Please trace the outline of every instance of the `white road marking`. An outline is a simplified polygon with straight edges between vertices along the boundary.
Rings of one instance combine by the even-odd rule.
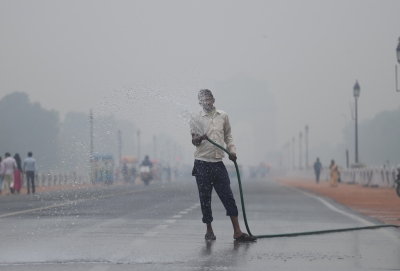
[[[318,196],[301,190],[290,186],[284,186],[287,187],[303,194],[309,197],[315,198],[316,199],[323,203],[323,204],[331,210],[346,216],[360,222],[365,225],[374,225],[374,224],[364,219],[357,216],[338,209],[334,206],[322,198]]]
[[[181,218],[183,216],[181,215],[175,215],[171,217],[175,218]]]
[[[148,237],[154,237],[159,233],[157,232],[147,232],[143,234],[143,236]]]
[[[67,203],[57,204],[51,206],[36,208],[22,211],[14,212],[6,214],[0,215],[0,218],[17,215],[25,213],[33,212],[35,211],[49,209],[72,204],[85,201],[86,200],[77,200],[75,201],[71,201]]]
[[[189,212],[185,211],[181,211],[183,212],[180,212],[180,214],[187,214]]]
[[[109,269],[109,266],[96,266],[92,268],[88,271],[105,271]]]
[[[49,209],[79,203],[85,202],[85,201],[112,197],[118,195],[132,194],[138,192],[145,190],[146,189],[142,189],[138,190],[133,190],[120,193],[110,194],[111,195],[106,195],[95,197],[88,198],[65,202],[65,203],[56,204],[49,206],[36,208],[20,211],[0,215],[0,218],[17,215],[36,211]]]
[[[324,205],[333,211],[337,212],[348,217],[360,222],[367,226],[373,226],[377,224],[375,224],[362,218],[347,212],[338,209],[334,206],[322,198],[318,196],[287,185],[284,185],[284,186],[297,191],[300,192],[305,195],[316,199],[323,203]],[[399,240],[397,236],[388,231],[388,229],[385,229],[383,233],[387,236],[391,238],[389,239],[394,241]]]
[[[189,209],[185,209],[185,211],[190,212],[188,211],[192,211],[192,208],[187,208]]]
[[[162,229],[160,230],[168,228],[169,225],[159,225],[154,228],[155,229]]]
[[[375,224],[355,215],[348,213],[344,211],[340,210],[322,198],[316,195],[309,193],[297,188],[284,184],[278,182],[278,184],[282,185],[286,187],[297,191],[298,192],[302,193],[305,195],[316,199],[323,203],[324,205],[333,211],[338,212],[338,213],[358,221],[362,223],[367,226],[373,226],[377,225]],[[397,236],[388,231],[387,227],[383,232],[385,235],[395,240],[399,239],[398,238]]]
[[[166,223],[170,223],[171,224],[176,222],[176,220],[167,220],[163,221]]]

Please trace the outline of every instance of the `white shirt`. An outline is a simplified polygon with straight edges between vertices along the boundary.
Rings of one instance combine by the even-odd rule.
[[[10,156],[6,158],[5,158],[2,163],[3,174],[8,175],[12,175],[17,168],[17,165],[15,159]]]
[[[202,110],[197,114],[196,118],[201,121],[204,128],[204,132],[208,137],[210,139],[223,147],[226,143],[226,148],[231,154],[236,154],[236,150],[231,133],[231,128],[229,120],[227,113],[221,110],[212,110],[214,111],[208,114]],[[199,146],[196,146],[196,150],[194,154],[195,159],[210,162],[217,162],[222,161],[222,159],[225,155],[224,151],[217,147],[212,144],[206,140],[203,140]],[[198,134],[197,127],[193,127],[191,124],[191,134]]]

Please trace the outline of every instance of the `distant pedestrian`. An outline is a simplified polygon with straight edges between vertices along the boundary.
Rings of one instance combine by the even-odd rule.
[[[316,182],[318,185],[319,181],[320,175],[322,168],[322,163],[321,165],[320,161],[318,157],[316,161],[314,164],[314,170],[316,178]]]
[[[14,172],[17,168],[17,165],[15,159],[11,157],[9,153],[5,153],[5,158],[3,162],[2,163],[3,173],[3,177],[4,187],[7,195],[11,194],[11,189],[9,188],[13,187],[14,183]]]
[[[397,167],[398,174],[397,175],[396,179],[400,181],[400,163]],[[0,158],[1,160],[1,156]]]
[[[125,182],[129,182],[129,170],[127,164],[126,160],[125,162],[124,160],[122,168],[122,172],[123,178]]]
[[[23,178],[21,163],[21,159],[18,153],[14,155],[14,158],[17,164],[17,168],[14,172],[14,185],[13,189],[18,195],[20,192],[20,190],[22,186],[22,176]]]
[[[331,162],[330,169],[330,173],[331,177],[330,182],[330,187],[337,187],[338,185],[338,180],[340,175],[340,171],[338,166],[333,159]]]
[[[30,183],[32,186],[32,194],[36,193],[35,192],[35,179],[34,181],[35,175],[35,171],[37,171],[37,168],[36,161],[32,156],[32,152],[28,152],[28,157],[24,160],[22,168],[26,175],[27,181],[27,193],[30,194]]]
[[[134,166],[132,166],[130,170],[130,180],[133,184],[136,178],[136,167]]]
[[[2,187],[3,173],[2,158],[0,155],[0,196],[2,192]]]

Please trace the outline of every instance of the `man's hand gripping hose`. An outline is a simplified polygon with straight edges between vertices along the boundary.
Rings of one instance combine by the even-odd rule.
[[[385,224],[383,225],[378,225],[362,227],[345,228],[339,229],[324,230],[318,231],[300,232],[280,234],[266,235],[255,235],[255,237],[260,238],[289,237],[311,235],[331,233],[339,232],[352,231],[370,229],[375,229],[389,227],[394,227],[398,228],[400,226],[396,225]],[[204,136],[199,137],[199,145],[202,140],[206,140],[217,147],[221,149],[228,154],[230,159],[234,162],[235,167],[239,186],[240,195],[243,217],[247,231],[249,235],[254,236],[251,232],[247,221],[243,193],[240,175],[239,169],[236,160],[236,155],[232,154],[226,149],[220,145],[213,141],[208,138],[207,135],[202,135]]]

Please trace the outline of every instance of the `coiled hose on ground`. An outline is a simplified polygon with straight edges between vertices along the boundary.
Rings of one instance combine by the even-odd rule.
[[[260,235],[253,235],[250,230],[246,216],[243,192],[242,187],[240,174],[238,166],[235,160],[234,163],[236,170],[238,180],[240,195],[243,217],[247,231],[249,235],[254,236],[258,238],[266,238],[287,237],[302,236],[307,235],[311,235],[331,233],[340,232],[353,231],[369,229],[374,229],[390,227],[394,227],[398,228],[400,226],[387,224],[370,226],[349,228],[335,229],[316,231],[302,232],[288,233],[282,234]],[[206,138],[210,143],[221,149],[225,152],[230,156],[230,152],[226,149],[208,138]]]

